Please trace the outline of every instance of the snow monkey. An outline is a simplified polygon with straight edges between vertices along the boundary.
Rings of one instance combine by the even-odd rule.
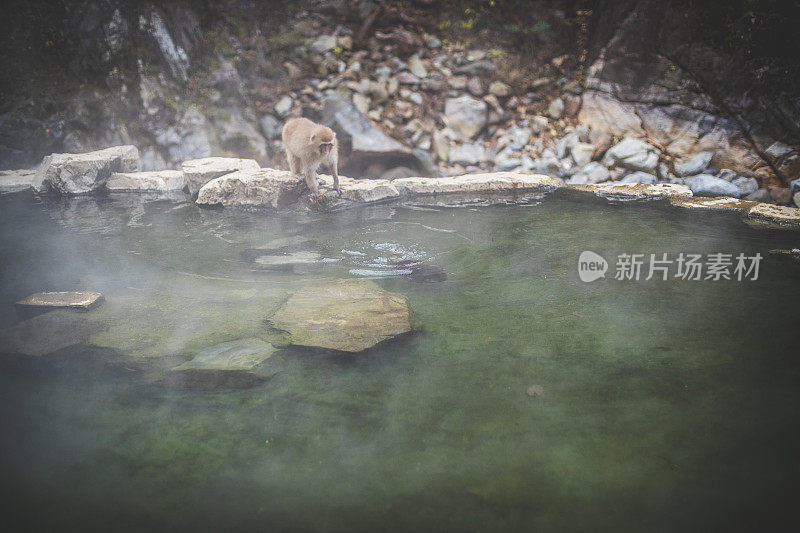
[[[305,118],[292,118],[285,123],[282,133],[282,139],[285,146],[287,160],[292,173],[304,176],[307,185],[313,199],[318,198],[318,188],[316,172],[320,164],[324,162],[329,168],[333,176],[335,189],[340,196],[342,194],[339,186],[338,169],[338,146],[335,133],[329,128],[315,123]]]

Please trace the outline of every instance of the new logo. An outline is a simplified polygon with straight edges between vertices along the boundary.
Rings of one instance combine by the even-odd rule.
[[[599,278],[604,277],[608,267],[608,263],[603,257],[592,251],[583,251],[579,257],[578,273],[580,278],[583,282],[592,282]]]

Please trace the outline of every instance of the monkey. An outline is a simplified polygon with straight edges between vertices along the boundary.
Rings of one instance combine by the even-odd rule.
[[[319,193],[316,172],[320,164],[324,162],[330,168],[334,181],[334,188],[340,197],[342,193],[339,185],[338,168],[338,145],[335,133],[328,127],[317,124],[306,118],[292,118],[285,123],[282,132],[282,139],[285,146],[286,155],[291,172],[304,177],[313,200],[317,199]]]

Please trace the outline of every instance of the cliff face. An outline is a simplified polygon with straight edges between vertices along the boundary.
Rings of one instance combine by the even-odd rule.
[[[347,25],[352,31],[356,48],[385,47],[384,35],[391,35],[391,45],[402,51],[406,35],[393,30],[400,26],[448,38],[443,12],[458,4],[429,1],[403,2],[231,2],[223,0],[165,3],[112,0],[102,3],[79,1],[32,5],[21,1],[8,8],[2,35],[4,77],[0,113],[0,169],[34,166],[48,153],[86,151],[116,144],[139,145],[145,170],[175,167],[183,160],[215,154],[254,158],[263,164],[281,164],[280,146],[275,139],[281,118],[274,107],[290,89],[298,96],[310,79],[337,72],[336,65],[310,62],[308,40],[322,33],[337,33]],[[765,184],[784,183],[800,174],[797,148],[800,137],[800,95],[797,66],[786,43],[797,23],[798,8],[775,2],[732,2],[721,8],[699,2],[642,0],[578,2],[498,0],[499,8],[486,14],[487,24],[504,29],[512,12],[526,24],[558,17],[562,39],[550,43],[535,40],[541,33],[521,33],[531,49],[505,50],[510,63],[527,64],[532,73],[558,58],[560,80],[535,90],[556,97],[574,80],[573,93],[581,93],[579,121],[616,135],[644,137],[669,157],[684,158],[706,149],[716,152],[712,165],[755,176]],[[518,93],[530,90],[517,84]]]

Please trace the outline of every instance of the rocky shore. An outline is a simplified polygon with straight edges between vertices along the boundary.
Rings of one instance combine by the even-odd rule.
[[[643,170],[651,168],[658,160],[651,148],[640,141],[626,139],[607,150],[602,163],[591,162],[567,179],[520,171],[480,173],[443,177],[360,178],[340,177],[341,195],[332,190],[332,176],[320,175],[321,195],[311,202],[303,179],[287,171],[261,167],[252,159],[212,157],[184,162],[180,171],[172,170],[138,172],[139,152],[135,146],[120,146],[83,154],[53,154],[46,157],[35,173],[27,171],[9,172],[0,177],[8,183],[0,192],[20,192],[26,190],[39,194],[70,195],[132,193],[184,194],[201,207],[252,207],[279,210],[305,210],[332,211],[380,201],[390,201],[429,195],[506,195],[512,198],[521,193],[548,193],[560,188],[582,191],[609,198],[640,199],[669,198],[673,205],[683,208],[740,211],[753,218],[790,226],[800,223],[800,209],[770,202],[770,198],[759,199],[756,192],[745,195],[748,182],[738,178],[729,181],[704,174],[661,180]],[[689,174],[704,165],[697,157],[683,163],[679,170]],[[601,173],[606,177],[620,169],[635,170],[618,180],[597,180],[594,176]],[[800,182],[795,181],[795,198],[800,199]]]

